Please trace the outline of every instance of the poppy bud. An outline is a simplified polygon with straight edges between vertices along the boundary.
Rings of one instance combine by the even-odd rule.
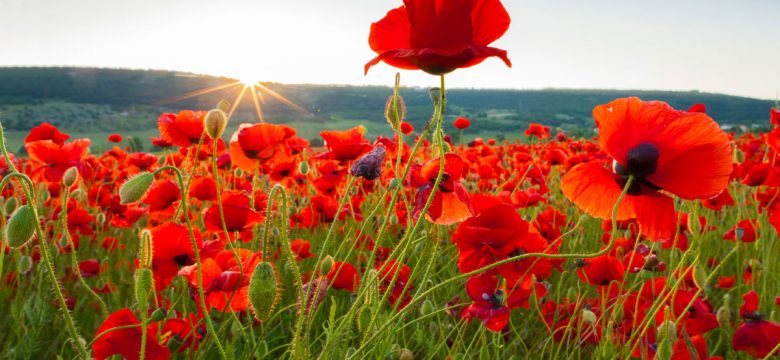
[[[243,176],[243,170],[239,169],[241,168],[236,168],[234,171],[234,176],[239,178]]]
[[[272,265],[267,262],[262,262],[256,266],[251,276],[248,291],[248,297],[256,319],[263,321],[270,318],[277,303],[281,295],[281,289],[279,285],[279,281],[278,274]]]
[[[672,344],[671,340],[667,339],[664,339],[658,343],[658,347],[656,351],[655,360],[667,360],[671,359],[673,353]]]
[[[224,99],[223,99],[219,101],[216,107],[216,109],[220,110],[226,113],[228,113],[231,107],[231,103]]]
[[[75,184],[78,179],[78,171],[75,167],[71,167],[67,169],[63,175],[62,180],[63,185],[64,185],[69,188]]]
[[[70,245],[70,241],[68,237],[63,235],[58,240],[58,246],[63,249],[66,249]]]
[[[153,241],[151,233],[149,229],[143,229],[140,235],[140,240],[138,257],[139,263],[141,268],[150,268],[152,263],[153,249]]]
[[[413,360],[414,358],[412,351],[406,348],[403,348],[399,350],[398,355],[398,359],[401,360]]]
[[[393,225],[397,225],[399,221],[398,216],[396,214],[392,214],[390,218],[390,224]]]
[[[420,312],[422,316],[426,316],[432,314],[435,310],[433,303],[428,299],[426,299],[421,306],[420,311]]]
[[[393,95],[388,98],[386,103],[385,112],[385,117],[388,123],[391,127],[396,132],[400,130],[400,124],[403,122],[406,115],[406,109],[405,104],[403,98],[399,95]]]
[[[154,291],[154,281],[152,271],[149,269],[144,268],[142,269],[137,269],[135,276],[135,297],[140,311],[146,312],[148,308],[149,295]]]
[[[70,198],[78,198],[82,196],[83,195],[83,191],[79,188],[73,190],[70,195],[71,195]]]
[[[101,212],[96,215],[96,222],[99,224],[104,224],[105,222],[105,214]]]
[[[29,242],[32,238],[34,232],[36,220],[30,205],[22,205],[16,209],[9,220],[6,226],[5,233],[6,245],[13,249],[19,248]]]
[[[26,255],[22,255],[19,259],[17,265],[17,271],[21,274],[26,274],[31,270],[33,263],[33,261],[31,257]]]
[[[703,267],[698,264],[694,266],[693,275],[693,279],[695,284],[701,289],[705,289],[705,288],[707,284],[706,283],[707,275]]]
[[[155,322],[164,320],[167,316],[167,311],[162,308],[158,308],[153,311],[153,312],[149,320],[150,321]]]
[[[597,320],[595,313],[588,309],[583,309],[582,312],[582,317],[583,321],[587,324],[594,324]]]
[[[12,197],[7,199],[4,205],[5,213],[12,213],[16,208],[18,204],[16,198]]]
[[[567,292],[567,299],[570,301],[575,301],[576,298],[577,300],[577,289],[573,288],[569,288]]]
[[[307,174],[309,170],[309,166],[307,162],[305,161],[303,161],[299,163],[298,168],[299,173],[300,173],[303,175],[307,175]]]
[[[145,194],[152,184],[155,176],[151,173],[143,171],[128,179],[120,188],[120,204],[129,204],[140,200]]]
[[[391,179],[388,185],[388,186],[390,189],[394,189],[399,186],[399,182],[397,178],[392,178],[394,179]]]
[[[717,320],[720,325],[728,327],[730,325],[731,321],[731,316],[729,308],[725,306],[721,306],[716,313]]]
[[[220,139],[225,130],[228,120],[226,113],[222,110],[218,109],[210,110],[204,118],[204,130],[208,136],[212,139]]]
[[[673,321],[669,320],[665,320],[659,325],[657,329],[658,338],[674,341],[677,339],[677,330],[676,326]]]
[[[331,255],[328,255],[323,258],[321,263],[320,266],[320,274],[326,275],[329,274],[335,264],[335,260],[334,259]]]

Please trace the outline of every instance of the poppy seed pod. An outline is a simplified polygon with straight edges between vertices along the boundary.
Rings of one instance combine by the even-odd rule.
[[[262,262],[255,267],[250,279],[248,291],[248,298],[254,313],[255,318],[261,321],[269,319],[272,315],[273,311],[281,296],[281,290],[280,283],[277,272],[271,264],[267,262]]]
[[[154,180],[154,174],[147,172],[142,172],[130,178],[121,186],[119,194],[120,194],[120,203],[124,205],[139,201],[151,186]]]
[[[5,237],[7,246],[13,249],[19,248],[29,242],[32,238],[34,232],[36,220],[32,208],[28,205],[22,205],[16,209],[7,223],[5,231]]]
[[[351,175],[358,177],[362,177],[368,180],[374,180],[380,176],[386,153],[384,146],[376,146],[372,150],[361,157],[353,164],[349,171]]]
[[[208,136],[212,139],[220,139],[225,130],[228,120],[226,113],[220,109],[214,109],[210,110],[204,118],[204,130]]]
[[[63,185],[69,188],[73,186],[78,180],[78,174],[79,176],[78,170],[74,167],[69,167],[65,172],[62,178],[62,181]]]

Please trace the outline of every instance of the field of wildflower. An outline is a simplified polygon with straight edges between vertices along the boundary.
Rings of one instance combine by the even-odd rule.
[[[470,119],[447,117],[446,74],[495,57],[512,66],[506,51],[488,46],[506,32],[511,20],[499,0],[407,0],[370,28],[369,45],[378,54],[364,69],[381,64],[431,74],[431,119],[417,130],[406,119],[399,74],[383,111],[394,136],[368,139],[363,127],[321,133],[325,147],[314,148],[291,127],[267,121],[241,124],[233,134],[224,133],[235,105],[225,100],[209,109],[160,114],[158,121],[159,136],[150,140],[162,153],[132,152],[120,133],[107,139],[116,146],[103,153],[89,153],[91,139],[73,139],[48,122],[31,129],[24,141],[25,155],[11,153],[1,141],[0,353],[8,359],[279,359],[766,359],[780,356],[780,269],[778,235],[780,228],[780,127],[763,134],[723,132],[702,103],[681,110],[651,99],[623,98],[593,108],[595,138],[572,138],[541,124],[531,124],[523,141],[453,141],[443,130],[469,131]],[[768,109],[771,124],[780,126],[780,108]]]

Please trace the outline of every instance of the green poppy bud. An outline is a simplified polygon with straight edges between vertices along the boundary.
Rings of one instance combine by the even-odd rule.
[[[307,162],[305,161],[303,161],[299,163],[298,167],[298,171],[303,175],[307,175],[307,174],[309,170],[309,166]]]
[[[71,167],[67,169],[63,175],[62,180],[63,185],[69,188],[75,184],[78,180],[79,173],[76,167]]]
[[[31,270],[33,263],[33,261],[31,257],[26,255],[23,255],[19,257],[17,264],[17,271],[21,274],[26,274]]]
[[[30,205],[23,205],[18,207],[11,216],[6,226],[5,233],[7,247],[14,249],[18,248],[26,244],[31,240],[34,233],[36,220]]]
[[[153,183],[154,175],[148,172],[142,172],[130,178],[121,186],[119,194],[120,194],[120,204],[130,204],[139,201],[146,193]]]
[[[267,262],[262,262],[255,267],[250,279],[248,293],[248,297],[256,319],[263,321],[270,318],[277,303],[281,295],[281,290],[278,274],[272,265]]]
[[[227,114],[222,110],[218,109],[210,110],[204,118],[204,130],[207,135],[212,139],[220,139],[225,130],[228,120]]]

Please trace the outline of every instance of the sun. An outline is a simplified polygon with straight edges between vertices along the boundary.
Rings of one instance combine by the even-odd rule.
[[[238,80],[247,87],[250,87],[260,82],[260,78],[258,76],[252,75],[243,75],[239,77],[238,76]]]

